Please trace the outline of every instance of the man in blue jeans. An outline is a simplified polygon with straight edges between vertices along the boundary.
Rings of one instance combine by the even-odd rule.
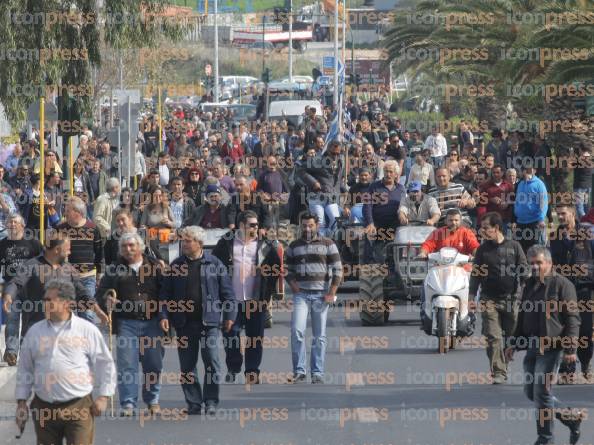
[[[159,323],[159,296],[162,280],[161,266],[157,261],[144,255],[145,245],[140,235],[135,232],[122,234],[119,243],[120,259],[108,268],[101,281],[96,296],[108,311],[112,311],[115,325],[117,352],[118,391],[121,408],[120,416],[132,417],[137,409],[139,384],[142,388],[142,397],[152,416],[160,413],[159,397],[161,385],[160,380],[163,363],[164,350],[163,345],[163,333]],[[138,375],[139,357],[143,370],[143,380],[139,381]],[[112,288],[117,293],[109,292]]]
[[[220,340],[220,323],[223,318],[223,329],[226,334],[231,330],[236,316],[235,303],[230,277],[219,259],[203,251],[203,246],[206,235],[204,229],[196,226],[188,226],[181,230],[183,254],[171,263],[171,274],[164,278],[160,294],[161,312],[161,327],[166,333],[170,329],[170,320],[177,333],[177,345],[180,367],[182,388],[187,406],[187,415],[201,415],[203,403],[208,416],[214,414],[219,401],[219,389],[221,377],[221,366],[218,353],[218,344]],[[197,365],[200,349],[205,370],[202,389],[197,373]],[[187,270],[180,276],[179,271]]]
[[[584,414],[578,410],[560,406],[561,402],[552,394],[552,387],[555,381],[561,360],[568,364],[577,361],[576,348],[579,342],[579,329],[580,323],[575,286],[566,278],[553,271],[552,255],[546,247],[535,245],[528,250],[527,257],[532,269],[532,275],[523,290],[516,329],[505,352],[507,362],[513,359],[514,349],[527,349],[523,364],[525,384],[523,389],[526,395],[535,405],[538,438],[534,445],[554,445],[553,426],[555,418],[570,429],[570,444],[576,444],[580,436],[580,425]]]
[[[293,308],[291,324],[291,343],[293,370],[292,383],[304,382],[306,378],[306,356],[305,335],[308,313],[311,312],[312,323],[311,372],[311,381],[315,384],[324,382],[324,365],[326,345],[326,325],[328,306],[335,301],[337,290],[342,278],[342,264],[336,244],[330,239],[318,235],[319,224],[316,215],[311,213],[305,213],[301,219],[301,237],[290,244],[286,252],[287,280],[293,292]]]

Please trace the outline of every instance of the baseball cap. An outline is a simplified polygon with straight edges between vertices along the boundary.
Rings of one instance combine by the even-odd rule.
[[[417,181],[414,181],[409,184],[408,189],[409,192],[414,192],[421,191],[422,187],[422,185],[421,183]]]
[[[221,188],[216,185],[210,185],[206,187],[206,189],[205,194],[208,195],[212,193],[217,193],[221,194]]]

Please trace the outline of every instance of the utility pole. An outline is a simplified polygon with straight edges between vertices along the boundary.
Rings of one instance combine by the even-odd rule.
[[[339,14],[338,10],[339,4],[338,0],[335,1],[334,28],[334,90],[333,103],[335,111],[338,107],[339,97],[339,86],[338,65],[339,67],[338,58],[338,34]]]
[[[292,36],[293,20],[293,2],[294,1],[290,0],[289,15],[289,46],[288,50],[289,60],[289,82],[293,83],[293,40]]]
[[[214,97],[213,101],[218,104],[220,95],[219,94],[219,50],[218,27],[218,0],[214,0],[214,22],[215,20],[214,39],[215,62],[214,71]]]
[[[265,70],[265,34],[266,16],[264,11],[262,18],[262,70],[263,74]]]
[[[117,103],[118,111],[118,171],[118,175],[121,182],[122,176],[122,152],[121,137],[121,133],[122,115],[121,117],[122,107],[121,99],[123,96],[123,62],[121,48],[118,52],[119,58],[119,88],[118,105]]]

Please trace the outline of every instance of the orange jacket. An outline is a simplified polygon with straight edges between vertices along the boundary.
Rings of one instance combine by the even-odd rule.
[[[421,247],[425,252],[430,253],[437,252],[443,247],[455,247],[461,254],[468,255],[472,255],[474,250],[478,248],[480,244],[477,239],[474,233],[471,229],[464,227],[459,227],[455,232],[451,233],[447,227],[441,227],[432,232],[422,245]]]

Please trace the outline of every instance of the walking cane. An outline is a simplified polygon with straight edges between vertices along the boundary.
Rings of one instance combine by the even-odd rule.
[[[108,342],[108,346],[111,354],[113,350],[113,342],[112,335],[113,331],[112,304],[107,303],[108,317],[108,335],[109,337]],[[114,404],[114,397],[113,394],[110,398],[110,403],[111,417],[115,417]],[[113,289],[108,289],[106,292],[106,296],[112,294],[114,299],[117,300],[117,292]]]

